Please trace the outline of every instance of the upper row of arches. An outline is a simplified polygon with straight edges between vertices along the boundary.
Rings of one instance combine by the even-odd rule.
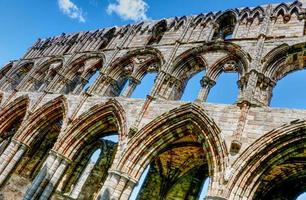
[[[146,75],[151,74],[151,77],[159,77],[159,83],[151,79],[151,86],[147,86],[146,92],[142,91],[144,97],[155,89],[157,95],[164,99],[173,100],[177,100],[181,99],[187,87],[189,80],[200,74],[198,100],[205,101],[210,90],[216,83],[220,75],[224,72],[237,74],[236,79],[238,86],[238,99],[242,95],[248,82],[249,73],[251,73],[250,64],[252,60],[251,56],[240,48],[238,45],[228,42],[215,42],[189,49],[178,55],[170,65],[166,65],[166,59],[161,51],[155,48],[143,48],[123,53],[114,60],[107,68],[105,63],[109,62],[102,53],[93,53],[79,54],[72,58],[58,57],[44,59],[37,61],[24,60],[6,65],[1,71],[2,76],[1,83],[1,89],[8,91],[14,90],[27,91],[49,92],[67,94],[79,94],[86,91],[90,88],[92,93],[107,96],[117,96],[130,97],[140,84],[145,85]],[[276,85],[277,81],[281,79],[291,72],[305,68],[304,57],[306,47],[305,42],[291,46],[284,44],[270,51],[262,60],[262,69],[258,69],[256,88],[254,96],[264,105],[268,105],[272,96],[272,88]]]
[[[237,82],[239,87],[239,95],[244,92],[247,83],[248,75],[251,70],[249,66],[252,60],[251,56],[235,44],[227,42],[215,42],[186,50],[175,58],[171,65],[167,65],[163,53],[154,48],[143,48],[130,51],[118,57],[109,65],[105,67],[106,59],[103,53],[95,53],[79,54],[72,58],[56,57],[49,59],[44,59],[37,62],[26,60],[6,65],[1,71],[2,77],[1,81],[2,85],[1,89],[8,91],[16,89],[22,91],[43,91],[66,94],[79,94],[86,91],[90,88],[92,93],[108,96],[119,96],[130,97],[136,88],[148,74],[154,74],[160,78],[160,82],[155,82],[151,89],[156,88],[158,96],[165,99],[178,100],[182,97],[188,82],[192,78],[197,74],[204,72],[200,81],[201,89],[199,93],[198,99],[202,100],[206,100],[209,89],[215,85],[219,76],[224,72],[230,72],[238,74]],[[278,81],[291,72],[305,67],[303,56],[306,48],[306,44],[302,43],[291,46],[284,44],[270,51],[262,60],[262,69],[257,72],[259,77],[257,85],[259,91],[255,94],[263,97],[268,105],[270,99],[268,94]]]
[[[104,68],[105,58],[103,54],[89,54],[79,55],[68,61],[61,57],[44,60],[37,63],[26,61],[19,63],[15,66],[12,64],[5,66],[2,71],[6,71],[7,75],[2,79],[3,83],[2,90],[9,90],[16,89],[17,84],[19,90],[28,91],[39,91],[48,90],[59,93],[70,94],[78,94],[88,88],[88,84],[93,82],[92,77],[95,78],[100,74],[100,80],[97,80],[95,91],[99,94],[104,94],[110,96],[117,96],[122,94],[130,97],[129,91],[121,93],[125,85],[132,85],[125,89],[132,90],[132,86],[137,86],[146,75],[150,73],[154,73],[158,74],[162,71],[167,72],[167,76],[166,81],[174,83],[174,90],[178,91],[180,97],[189,79],[199,72],[206,70],[206,76],[215,81],[223,71],[236,71],[243,76],[246,73],[248,64],[251,58],[248,54],[242,51],[240,47],[234,44],[216,43],[191,49],[183,53],[177,57],[170,68],[166,69],[165,64],[165,59],[162,53],[156,49],[152,48],[144,48],[131,51],[115,59],[109,66]],[[165,96],[171,96],[171,99],[178,99],[174,93],[178,93],[175,91]],[[215,60],[209,60],[210,54],[217,54]],[[165,94],[170,91],[164,91]]]

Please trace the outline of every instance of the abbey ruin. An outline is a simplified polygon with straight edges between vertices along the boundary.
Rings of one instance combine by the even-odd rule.
[[[278,109],[269,107],[274,87],[287,74],[306,67],[306,2],[295,2],[260,6],[252,8],[244,8],[144,22],[118,27],[62,35],[45,39],[39,39],[25,54],[23,58],[10,62],[1,68],[0,75],[0,199],[7,200],[51,199],[55,200],[70,199],[128,200],[144,171],[149,166],[149,171],[137,196],[139,200],[197,200],[205,180],[210,179],[206,199],[211,200],[293,199],[306,190],[306,110]],[[218,83],[218,75],[229,72],[238,74],[237,89],[239,93],[235,102],[229,105],[205,103],[212,87]],[[201,88],[194,102],[180,102],[188,80],[201,71],[205,72],[201,81]],[[148,73],[157,73],[154,84],[145,99],[129,98]],[[118,137],[118,143],[106,138],[111,136]],[[98,76],[93,82],[89,81],[94,75]]]

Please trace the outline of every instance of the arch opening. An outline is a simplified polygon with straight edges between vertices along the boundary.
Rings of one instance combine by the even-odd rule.
[[[98,194],[103,185],[103,184],[106,179],[108,174],[108,170],[113,162],[115,154],[117,149],[118,143],[118,133],[107,133],[107,136],[100,135],[93,138],[85,144],[84,144],[82,149],[78,151],[78,154],[66,172],[56,191],[52,196],[56,198],[83,199],[85,200],[94,199]]]
[[[299,98],[303,98],[301,94],[297,94],[296,92],[292,95],[288,95],[288,92],[298,91],[305,82],[304,78],[305,72],[306,64],[304,60],[306,53],[306,43],[301,43],[289,47],[286,43],[274,49],[269,53],[268,53],[264,59],[265,62],[263,70],[265,77],[260,79],[257,84],[258,86],[256,97],[257,95],[259,99],[264,99],[267,105],[273,105],[281,107],[290,107],[301,108],[303,103],[302,101],[300,105],[296,105],[299,100],[298,98],[291,100],[292,105],[284,102],[280,98],[284,97],[283,90],[286,90],[286,100],[289,96],[289,98],[298,96]],[[275,96],[272,98],[273,94]]]
[[[166,78],[164,85],[166,86],[161,92],[160,90],[160,95],[167,99],[174,100],[178,100],[182,98],[183,95],[186,99],[186,95],[188,95],[189,91],[185,91],[187,86],[194,91],[195,91],[196,86],[190,86],[191,84],[196,83],[196,80],[198,80],[200,75],[205,70],[207,65],[205,61],[200,55],[195,55],[197,56],[189,56],[185,59],[180,60],[179,62],[174,65],[174,67],[171,72],[171,76]],[[188,92],[185,96],[184,95],[185,92]]]
[[[158,73],[161,65],[162,61],[159,55],[155,52],[149,52],[146,51],[142,52],[133,52],[115,61],[109,70],[109,75],[105,79],[101,90],[104,95],[111,96],[116,96],[131,97],[134,93],[134,97],[143,97],[149,94],[149,91],[152,87],[154,83],[154,79],[153,76]],[[111,80],[106,82],[106,79]]]
[[[248,156],[250,158],[244,161],[243,159],[244,165],[237,161],[236,166],[240,165],[232,182],[235,187],[231,189],[232,193],[230,195],[233,199],[243,197],[249,199],[269,199],[273,200],[280,199],[296,199],[306,191],[306,150],[305,146],[306,142],[305,121],[300,121],[293,124],[282,127],[265,135],[248,148],[242,157]],[[238,187],[240,191],[238,197],[235,193]],[[257,151],[254,151],[254,147],[256,147]]]
[[[147,95],[149,95],[152,88],[155,82],[157,76],[157,72],[153,72],[146,74],[143,79],[142,79],[140,84],[137,85],[135,91],[134,90],[130,98],[146,98]]]
[[[199,143],[193,141],[196,139],[191,135],[188,135],[166,147],[156,156],[151,160],[149,170],[137,197],[138,200],[145,199],[198,199],[201,193],[202,186],[208,176],[208,165],[203,148]]]
[[[197,199],[201,194],[203,183],[209,177],[213,177],[215,172],[221,170],[223,167],[219,159],[224,159],[224,154],[227,153],[217,134],[219,129],[213,125],[214,129],[205,126],[207,118],[203,119],[204,111],[199,107],[194,104],[187,104],[178,109],[171,111],[166,114],[159,117],[158,120],[152,122],[145,127],[135,135],[130,144],[128,149],[133,149],[125,152],[118,166],[118,170],[122,170],[134,179],[139,180],[145,169],[149,166],[148,174],[145,179],[138,195],[136,199],[150,199],[150,195],[155,197],[152,199]],[[222,150],[215,150],[217,144]]]
[[[97,77],[99,73],[99,71],[102,67],[103,66],[103,62],[101,58],[96,56],[90,57],[89,57],[84,56],[77,59],[70,64],[69,65],[68,70],[64,72],[65,76],[65,80],[60,80],[60,82],[56,88],[54,89],[57,90],[61,90],[62,93],[67,94],[78,94],[82,92],[83,91],[87,90],[92,83]]]
[[[47,88],[48,86],[55,77],[58,72],[61,69],[62,65],[62,61],[60,60],[54,60],[45,64],[41,64],[43,65],[37,69],[34,73],[29,79],[26,84],[25,89],[34,92],[34,91],[38,91],[40,92]]]
[[[279,81],[277,83],[273,91],[273,97],[270,104],[273,108],[274,107],[293,108],[306,109],[306,101],[305,103],[306,96],[304,92],[296,92],[299,91],[303,91],[306,86],[306,70],[302,70],[294,73],[292,73],[288,75]]]
[[[88,112],[80,116],[79,120],[76,121],[60,141],[56,149],[72,161],[64,173],[58,184],[54,193],[52,194],[54,198],[85,199],[95,199],[98,195],[108,175],[108,171],[113,163],[120,139],[119,131],[121,131],[119,122],[121,119],[118,113],[113,111],[119,109],[108,104],[104,106],[98,106],[94,107]]]
[[[306,139],[292,143],[291,145],[295,145],[295,147],[286,147],[286,149],[282,148],[279,153],[283,156],[281,160],[277,160],[272,158],[265,172],[261,175],[260,179],[260,183],[257,183],[257,189],[255,190],[254,199],[269,199],[273,200],[282,198],[283,199],[295,199],[302,193],[306,191],[306,164],[305,145]],[[287,149],[290,148],[290,150]]]
[[[26,114],[27,107],[28,101],[27,103],[27,99],[19,98],[5,108],[3,110],[0,115],[1,117],[2,115],[0,122],[0,155],[1,155],[9,144],[21,125],[22,122]]]
[[[236,73],[232,72],[230,73],[223,73],[219,76],[217,81],[213,88],[211,90],[208,96],[207,102],[219,103],[226,104],[232,104],[236,102],[239,95],[239,90],[237,84],[238,78],[239,80],[239,75]]]
[[[16,164],[6,180],[2,186],[1,193],[5,198],[9,198],[13,195],[17,199],[22,199],[25,191],[29,188],[31,183],[39,172],[44,163],[48,156],[50,151],[57,140],[63,123],[64,112],[59,101],[55,101],[58,103],[52,104],[52,103],[45,106],[31,115],[27,121],[26,120],[27,126],[23,128],[25,129],[20,131],[13,137],[17,140],[22,142],[28,145],[28,147]]]
[[[185,99],[189,91],[186,90],[189,80],[192,84],[191,91],[193,94],[200,84],[200,88],[196,100],[200,102],[207,101],[207,98],[210,93],[211,89],[215,87],[218,77],[221,75],[221,79],[218,81],[226,84],[218,84],[217,88],[221,85],[230,89],[227,91],[230,95],[228,99],[232,99],[231,103],[235,102],[235,99],[239,98],[244,88],[242,84],[233,85],[242,79],[240,78],[245,76],[246,70],[249,60],[248,56],[242,52],[236,51],[239,47],[229,44],[230,48],[222,42],[219,43],[203,46],[187,51],[179,56],[177,61],[174,63],[174,67],[171,69],[169,77],[166,77],[163,83],[163,87],[160,92],[160,96],[166,99],[177,100],[183,96]],[[201,79],[198,74],[203,71],[205,71]],[[198,81],[193,82],[192,77]],[[223,90],[218,93],[222,94],[225,91]],[[229,95],[223,95],[227,97]],[[227,104],[228,100],[225,101]]]
[[[218,27],[217,30],[216,28],[213,36],[213,40],[221,39],[223,40],[232,39],[235,28],[236,27],[237,19],[236,14],[231,11],[229,11],[225,13],[216,20],[217,25],[218,23]]]
[[[205,74],[205,71],[202,71],[195,73],[187,82],[185,89],[181,98],[181,100],[186,101],[192,101],[196,100],[200,91],[201,87],[201,81],[204,76],[203,74]]]
[[[14,71],[11,76],[9,80],[4,84],[4,90],[6,90],[10,91],[15,89],[21,82],[31,70],[33,68],[34,64],[32,63],[25,63],[20,66],[15,70]]]

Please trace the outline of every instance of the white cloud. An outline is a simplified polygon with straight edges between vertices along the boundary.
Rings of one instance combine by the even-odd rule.
[[[127,20],[131,20],[135,21],[146,20],[147,18],[146,13],[148,9],[148,7],[147,3],[142,0],[116,0],[116,3],[112,3],[108,5],[107,12],[109,14],[115,13],[119,15],[122,19]]]
[[[85,22],[85,18],[84,18],[82,10],[79,7],[69,0],[58,0],[58,4],[60,9],[64,14],[73,19],[77,19],[81,22]]]

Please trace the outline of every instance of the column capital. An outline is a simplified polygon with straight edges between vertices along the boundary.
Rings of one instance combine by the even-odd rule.
[[[207,76],[204,76],[201,80],[200,82],[202,87],[207,87],[205,86],[213,87],[216,83],[216,81]]]
[[[134,184],[137,184],[138,182],[138,181],[127,174],[124,173],[117,170],[109,170],[108,173],[114,175],[121,177],[119,178],[124,178],[125,180],[130,182]]]
[[[129,76],[128,79],[130,82],[131,83],[136,84],[136,85],[140,84],[141,81],[136,78],[132,76]]]

